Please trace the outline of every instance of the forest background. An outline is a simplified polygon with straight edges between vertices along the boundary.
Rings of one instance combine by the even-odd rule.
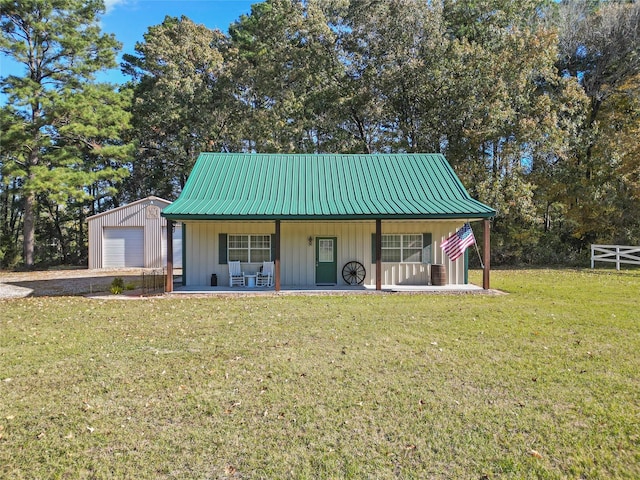
[[[223,33],[185,18],[166,17],[160,25],[150,26],[133,53],[123,55],[122,70],[129,80],[120,86],[96,81],[96,73],[115,66],[120,42],[99,29],[104,6],[101,0],[0,0],[0,52],[22,65],[24,74],[1,77],[6,103],[0,107],[2,134],[0,141],[0,268],[87,264],[87,217],[153,194],[173,201],[181,191],[197,156],[201,151],[312,153],[443,152],[473,197],[498,210],[492,225],[492,263],[497,264],[586,265],[590,243],[640,245],[640,4],[636,1],[439,0],[268,0],[254,5]]]

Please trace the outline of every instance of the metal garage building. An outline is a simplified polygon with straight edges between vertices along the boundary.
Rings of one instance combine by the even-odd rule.
[[[88,218],[89,244],[88,269],[113,268],[162,268],[166,266],[166,228],[167,222],[159,213],[172,202],[153,196],[151,196]],[[173,248],[174,268],[182,268],[182,225],[178,223],[174,226],[173,237]]]

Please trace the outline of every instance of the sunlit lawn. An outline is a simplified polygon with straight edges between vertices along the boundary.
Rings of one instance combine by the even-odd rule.
[[[640,271],[492,271],[492,285],[509,295],[411,295],[295,296],[239,298],[160,298],[144,300],[101,300],[66,297],[0,301],[0,478],[514,478],[640,478]],[[471,279],[480,282],[478,271]]]

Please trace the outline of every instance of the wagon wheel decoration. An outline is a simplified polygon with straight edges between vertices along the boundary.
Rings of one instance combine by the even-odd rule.
[[[349,285],[361,285],[365,278],[366,272],[364,266],[360,262],[354,261],[350,261],[343,266],[342,272],[342,276],[345,282]]]

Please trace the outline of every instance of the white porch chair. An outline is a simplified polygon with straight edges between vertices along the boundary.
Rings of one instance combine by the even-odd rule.
[[[228,261],[229,275],[229,287],[238,286],[245,286],[245,279],[244,274],[241,270],[240,261]]]
[[[262,271],[257,272],[256,286],[267,287],[271,287],[273,284],[274,266],[274,262],[263,262]]]

